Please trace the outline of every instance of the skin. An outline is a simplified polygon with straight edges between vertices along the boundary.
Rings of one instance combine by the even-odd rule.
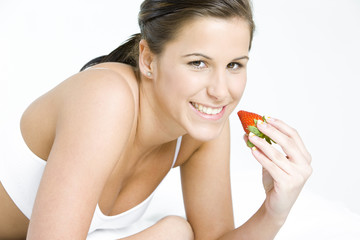
[[[285,220],[302,187],[311,173],[310,157],[296,131],[281,121],[275,119],[264,128],[264,133],[279,143],[288,157],[255,137],[250,139],[259,149],[253,151],[254,156],[266,170],[263,178],[267,193],[264,203],[249,221],[235,230],[234,225],[230,183],[230,131],[228,117],[240,100],[246,84],[246,65],[248,60],[249,30],[245,22],[238,18],[222,20],[208,17],[195,19],[180,30],[177,38],[167,44],[160,56],[152,54],[145,41],[141,41],[139,64],[141,80],[139,85],[131,67],[120,63],[103,63],[71,77],[32,103],[22,116],[21,128],[24,139],[32,151],[47,162],[30,222],[13,206],[7,210],[7,217],[0,216],[1,236],[25,237],[24,233],[28,229],[27,239],[85,239],[97,203],[105,215],[115,215],[134,207],[149,196],[169,170],[175,149],[176,139],[183,134],[183,140],[176,165],[181,167],[181,176],[187,220],[173,216],[166,217],[151,227],[127,239],[273,239]],[[191,102],[213,107],[225,107],[222,116],[216,120],[203,118],[192,106]],[[3,202],[12,203],[8,196],[1,194],[0,212],[4,212]],[[20,230],[11,228],[10,217],[21,224]],[[147,72],[153,73],[149,78]]]

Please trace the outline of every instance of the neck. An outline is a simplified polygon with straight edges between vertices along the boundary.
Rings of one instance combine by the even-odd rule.
[[[159,106],[153,93],[154,93],[151,82],[144,79],[139,84],[139,105],[137,125],[137,132],[135,141],[138,145],[139,149],[150,150],[155,148],[159,146],[172,141],[185,134],[186,132],[165,112]]]

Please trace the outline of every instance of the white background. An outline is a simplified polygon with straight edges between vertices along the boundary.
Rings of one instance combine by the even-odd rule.
[[[273,0],[254,0],[254,14],[257,27],[250,56],[247,88],[237,110],[243,109],[280,118],[298,130],[312,155],[314,172],[306,186],[306,190],[340,204],[354,212],[360,213],[360,190],[359,123],[360,39],[360,0],[307,0],[297,1]],[[33,100],[76,72],[88,61],[95,57],[108,53],[128,38],[132,34],[138,32],[137,15],[141,0],[124,1],[108,0],[101,1],[79,0],[47,1],[43,0],[21,1],[1,0],[0,5],[0,126],[5,128],[5,118],[10,119],[22,111]],[[261,167],[251,156],[242,139],[243,131],[235,113],[231,117],[232,127],[232,174],[244,176],[253,172],[259,174],[255,186],[261,188]],[[242,177],[244,182],[233,182],[233,188],[242,188],[246,191],[246,177]],[[251,189],[241,197],[251,198]],[[0,143],[1,148],[6,143]]]

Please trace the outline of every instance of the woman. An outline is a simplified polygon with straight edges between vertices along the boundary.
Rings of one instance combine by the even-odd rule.
[[[285,155],[255,136],[244,136],[257,146],[251,150],[264,169],[263,180],[267,198],[256,213],[242,226],[234,228],[229,171],[229,116],[239,102],[246,84],[246,68],[254,27],[249,1],[244,0],[168,1],[145,0],[141,6],[139,21],[141,33],[133,36],[129,41],[108,55],[95,59],[87,64],[81,72],[72,76],[32,103],[23,114],[18,132],[13,132],[20,140],[15,152],[6,152],[6,165],[1,177],[0,238],[56,239],[83,239],[97,229],[118,228],[127,228],[139,219],[149,203],[156,188],[172,167],[180,166],[184,200],[187,218],[172,216],[165,217],[146,230],[122,236],[126,239],[273,239],[283,224],[300,191],[311,173],[310,156],[296,131],[281,121],[269,117],[268,123],[259,123],[257,127],[281,146]]]

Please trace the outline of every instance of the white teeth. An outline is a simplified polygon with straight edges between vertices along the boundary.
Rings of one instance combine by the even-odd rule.
[[[223,107],[216,108],[206,107],[200,104],[191,102],[192,105],[199,111],[203,113],[205,113],[209,115],[214,115],[220,113],[222,111]]]

